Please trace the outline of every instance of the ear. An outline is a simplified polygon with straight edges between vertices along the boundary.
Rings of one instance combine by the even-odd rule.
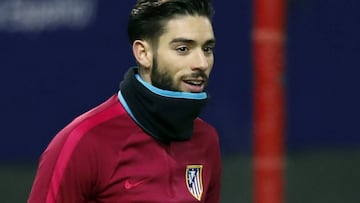
[[[145,68],[151,68],[153,56],[152,50],[150,45],[148,42],[141,40],[135,40],[132,47],[133,53],[137,61],[140,65],[141,66]]]

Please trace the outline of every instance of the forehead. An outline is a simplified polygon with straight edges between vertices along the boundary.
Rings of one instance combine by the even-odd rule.
[[[200,43],[204,43],[210,40],[214,40],[214,34],[212,26],[210,21],[207,17],[199,16],[179,16],[168,21],[165,25],[165,31],[160,37],[160,43],[168,43],[174,39],[178,38],[187,39]]]

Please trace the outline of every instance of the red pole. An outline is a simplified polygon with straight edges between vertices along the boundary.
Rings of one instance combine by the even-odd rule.
[[[284,148],[285,108],[283,80],[284,63],[285,21],[285,0],[254,0],[253,15],[254,22],[253,33],[253,48],[254,80],[254,149],[253,172],[253,203],[284,203]]]

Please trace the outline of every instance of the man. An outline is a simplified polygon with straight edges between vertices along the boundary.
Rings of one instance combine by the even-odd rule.
[[[218,136],[214,128],[198,117],[208,99],[208,95],[205,90],[214,61],[213,50],[216,43],[211,23],[212,7],[209,0],[138,0],[130,15],[128,29],[129,37],[138,66],[129,69],[120,85],[119,92],[97,107],[77,118],[57,134],[42,155],[28,203],[83,203],[87,202],[118,203],[132,202],[157,203],[191,203],[195,202],[218,203],[220,198],[221,163]]]

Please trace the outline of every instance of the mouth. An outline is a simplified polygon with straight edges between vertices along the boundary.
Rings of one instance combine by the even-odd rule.
[[[185,86],[188,91],[196,93],[201,92],[203,91],[206,83],[206,80],[202,78],[194,78],[190,79],[187,79],[183,80],[183,82]]]

